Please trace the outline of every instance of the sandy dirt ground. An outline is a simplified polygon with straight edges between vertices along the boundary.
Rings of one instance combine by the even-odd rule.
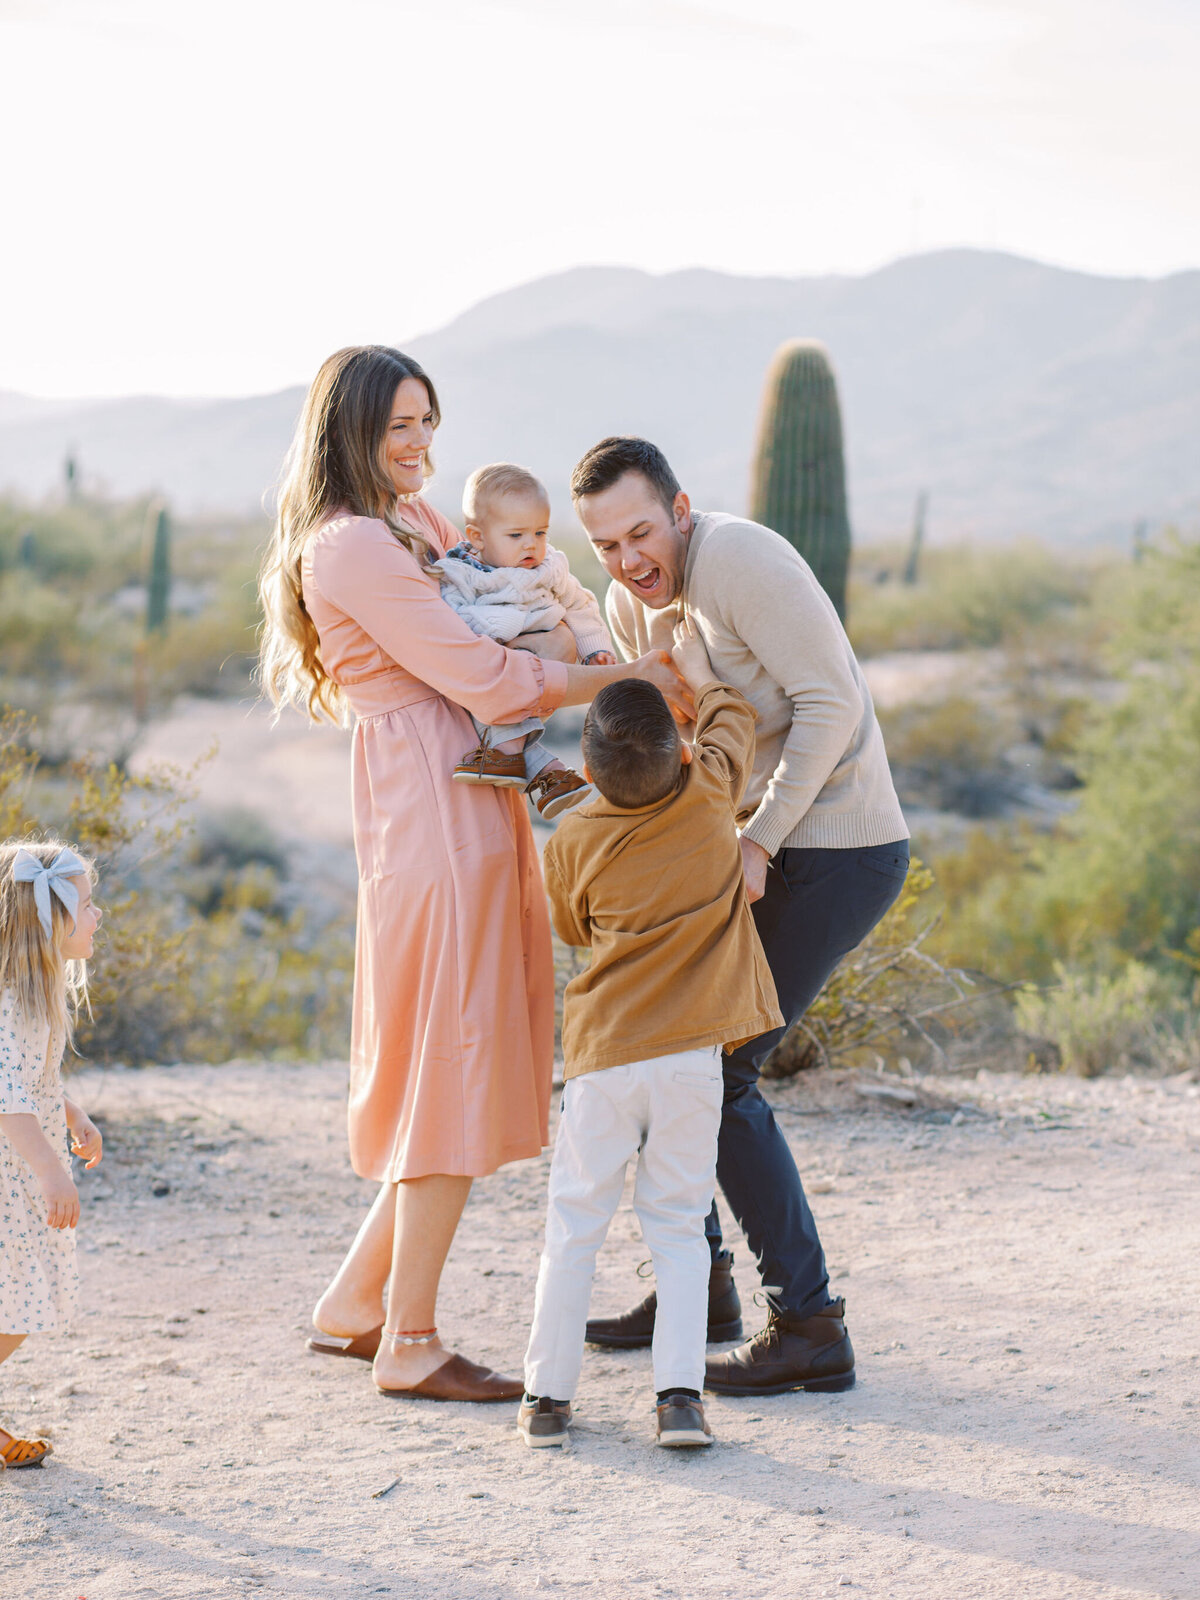
[[[371,1198],[345,1160],[342,1066],[234,1065],[83,1074],[77,1093],[106,1126],[108,1158],[82,1181],[83,1312],[71,1333],[30,1340],[0,1372],[2,1420],[53,1437],[56,1453],[43,1469],[0,1476],[0,1593],[18,1600],[180,1600],[245,1592],[296,1600],[385,1595],[411,1600],[502,1600],[534,1594],[792,1600],[847,1594],[889,1600],[1120,1600],[1200,1596],[1200,1359],[1200,1084],[998,1077],[924,1082],[911,1107],[867,1098],[831,1076],[769,1089],[807,1179],[859,1357],[859,1386],[841,1395],[709,1401],[718,1445],[700,1454],[655,1450],[649,1352],[587,1354],[571,1453],[531,1453],[515,1436],[515,1406],[442,1405],[380,1398],[364,1365],[305,1353],[308,1311]],[[519,1369],[538,1255],[547,1158],[478,1183],[448,1267],[440,1322],[448,1340],[473,1358]],[[633,1271],[645,1253],[626,1206],[604,1250],[593,1305],[615,1311],[641,1290]],[[737,1240],[737,1273],[753,1327],[754,1268]]]

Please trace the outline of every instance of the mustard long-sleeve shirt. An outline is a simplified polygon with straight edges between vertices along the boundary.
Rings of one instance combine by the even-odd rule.
[[[747,901],[734,817],[754,751],[755,710],[737,690],[712,684],[699,697],[693,762],[682,768],[680,787],[668,798],[645,808],[621,809],[600,797],[575,809],[561,821],[543,856],[554,927],[568,944],[592,947],[589,967],[568,984],[564,1005],[563,1040],[566,1077],[712,1044],[733,1046],[782,1024],[775,988]]]

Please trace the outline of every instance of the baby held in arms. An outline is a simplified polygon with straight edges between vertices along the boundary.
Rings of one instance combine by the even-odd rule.
[[[442,596],[476,632],[506,644],[526,635],[547,632],[565,621],[575,640],[578,658],[584,665],[613,665],[617,659],[596,599],[571,573],[566,556],[548,543],[549,501],[545,488],[529,471],[512,463],[495,463],[477,469],[466,482],[463,501],[466,537],[432,568],[439,574]],[[473,719],[480,739],[477,747],[464,755],[453,771],[455,781],[524,788],[543,817],[553,818],[595,793],[585,778],[565,767],[540,741],[545,725],[535,717],[512,725],[490,726]]]

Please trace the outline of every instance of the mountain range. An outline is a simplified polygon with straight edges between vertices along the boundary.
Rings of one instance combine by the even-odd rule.
[[[852,518],[860,542],[904,534],[918,490],[930,491],[930,539],[1041,537],[1079,543],[1127,538],[1135,523],[1200,522],[1200,270],[1155,279],[1098,277],[996,252],[953,250],[911,257],[862,277],[754,278],[696,269],[656,276],[631,268],[589,267],[556,274],[486,299],[442,329],[404,343],[432,375],[445,408],[430,498],[454,515],[466,473],[485,460],[519,460],[545,478],[558,517],[568,516],[566,487],[572,462],[605,433],[636,431],[660,443],[698,506],[744,510],[761,386],[773,350],[790,336],[817,337],[827,343],[838,374],[844,413]],[[292,388],[251,398],[206,400],[136,397],[74,403],[0,392],[0,485],[36,497],[56,490],[68,448],[78,457],[84,482],[119,495],[157,489],[186,511],[251,512],[275,481],[304,393]]]

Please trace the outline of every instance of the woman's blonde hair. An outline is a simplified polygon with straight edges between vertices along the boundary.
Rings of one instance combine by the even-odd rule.
[[[440,406],[433,385],[418,363],[394,348],[374,345],[341,349],[324,362],[309,390],[286,461],[276,524],[260,569],[259,590],[263,614],[259,671],[262,685],[278,709],[290,701],[303,708],[313,720],[342,721],[342,695],[321,662],[318,633],[303,600],[300,564],[310,536],[337,511],[383,520],[395,538],[424,563],[433,557],[428,541],[397,516],[397,492],[385,463],[383,450],[397,387],[407,378],[417,379],[427,390],[434,428],[441,422]],[[432,470],[426,457],[426,477]]]
[[[40,922],[33,883],[15,881],[13,873],[14,858],[21,849],[32,853],[45,867],[51,864],[63,848],[76,849],[57,839],[27,839],[0,843],[0,991],[11,991],[19,1010],[28,1017],[62,1030],[69,1041],[74,1021],[81,1009],[89,1010],[86,961],[63,959],[60,942],[72,931],[73,918],[56,894],[50,894],[52,936],[47,938]],[[95,863],[81,855],[90,883],[96,883]]]

